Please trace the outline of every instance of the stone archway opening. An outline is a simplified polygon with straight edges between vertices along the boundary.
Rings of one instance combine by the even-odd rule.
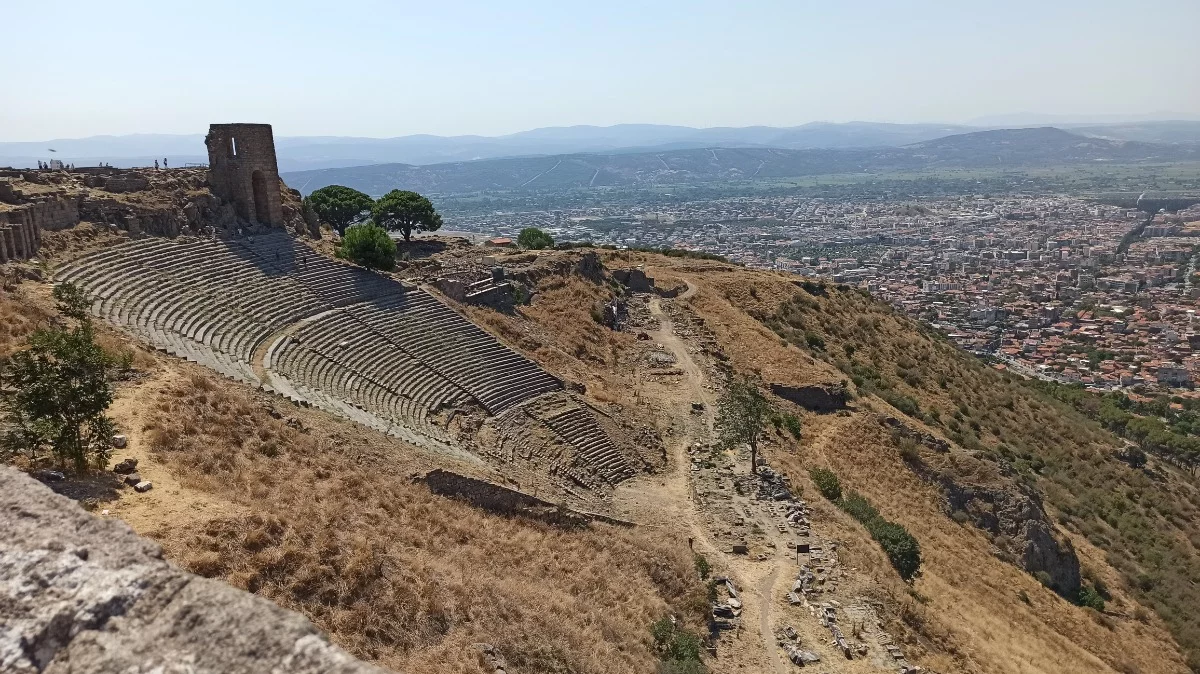
[[[270,210],[270,203],[268,199],[267,182],[263,171],[259,170],[255,170],[252,174],[252,186],[255,218],[257,222],[267,224],[271,223]]]

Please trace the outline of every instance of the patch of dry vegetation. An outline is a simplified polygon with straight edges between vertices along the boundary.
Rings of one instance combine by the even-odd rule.
[[[8,288],[0,287],[0,362],[7,357],[24,346],[26,338],[41,325],[45,325],[54,314],[46,305],[31,294],[32,284],[23,284]]]
[[[335,433],[294,428],[236,388],[197,375],[163,389],[145,430],[156,453],[186,484],[243,505],[252,515],[217,519],[163,536],[168,556],[199,574],[221,578],[303,613],[350,651],[405,672],[477,672],[481,666],[472,642],[493,643],[516,672],[612,672],[653,671],[655,658],[649,643],[648,625],[668,612],[695,617],[704,613],[704,593],[685,543],[658,531],[629,530],[598,525],[585,531],[563,531],[541,523],[491,515],[434,495],[411,479],[412,464],[385,450],[347,442]]]
[[[44,231],[39,249],[39,257],[50,260],[75,258],[101,248],[111,246],[126,241],[128,237],[127,233],[119,230],[115,231],[107,225],[83,222],[72,228],[55,231]]]
[[[612,300],[616,293],[613,286],[594,282],[572,275],[552,275],[539,279],[531,305],[519,307],[514,315],[503,314],[489,309],[469,306],[464,308],[468,316],[557,375],[586,385],[588,394],[595,399],[604,402],[623,402],[627,396],[627,383],[617,372],[622,353],[632,347],[636,340],[631,334],[615,331],[598,322],[594,315],[600,306]]]
[[[1200,668],[1200,592],[1200,491],[1180,472],[1163,483],[1117,459],[1119,439],[1073,409],[1020,383],[1020,379],[989,367],[905,317],[855,291],[830,288],[821,296],[798,291],[766,322],[792,343],[808,343],[808,334],[817,334],[824,347],[811,347],[814,356],[827,360],[852,380],[859,391],[873,393],[919,423],[926,424],[955,443],[1015,472],[1023,479],[1038,485],[1059,513],[1060,523],[1108,552],[1108,562],[1122,574],[1126,591],[1153,607],[1166,622],[1195,670]]]

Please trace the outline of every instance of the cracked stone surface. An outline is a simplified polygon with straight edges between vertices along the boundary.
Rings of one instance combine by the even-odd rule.
[[[0,671],[12,674],[86,672],[101,674],[191,674],[257,672],[288,673],[383,674],[387,671],[362,662],[330,643],[306,618],[220,582],[186,573],[165,561],[158,545],[137,535],[121,521],[98,518],[15,469],[0,466]]]

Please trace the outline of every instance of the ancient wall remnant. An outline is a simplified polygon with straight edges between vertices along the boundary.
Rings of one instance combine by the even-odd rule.
[[[72,227],[79,222],[79,199],[62,191],[28,193],[18,187],[18,180],[23,180],[24,173],[6,171],[0,177],[0,221],[0,263],[16,260],[25,260],[35,257],[40,247],[43,230],[58,230]]]
[[[40,246],[41,240],[41,230],[35,223],[31,214],[26,208],[15,211],[0,211],[0,263],[19,260],[25,260],[35,257]]]
[[[619,282],[633,292],[653,292],[655,289],[655,282],[652,277],[648,277],[642,269],[638,268],[630,268],[628,269],[616,269],[612,270],[612,276]]]
[[[573,510],[503,486],[440,469],[434,469],[420,478],[433,493],[461,500],[481,509],[504,515],[518,515],[547,522],[553,525],[574,528],[585,526],[593,520],[621,526],[634,526],[633,523],[595,513]]]
[[[209,182],[213,193],[221,199],[233,204],[238,218],[247,223],[273,227],[285,227],[277,161],[271,125],[265,124],[212,124],[206,137],[209,159]]]
[[[0,606],[4,606],[0,643],[0,671],[27,674],[39,672],[287,672],[299,674],[384,674],[384,670],[361,662],[334,645],[304,617],[217,580],[197,577],[168,564],[157,544],[139,537],[124,522],[97,517],[13,468],[0,466]]]

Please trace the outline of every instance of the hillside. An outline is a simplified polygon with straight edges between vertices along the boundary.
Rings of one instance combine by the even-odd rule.
[[[91,288],[88,273],[101,278],[100,341],[133,367],[118,382],[113,417],[130,442],[112,460],[135,457],[154,490],[139,495],[104,476],[52,485],[161,543],[168,559],[199,575],[223,580],[301,613],[353,654],[402,672],[492,672],[495,663],[475,644],[490,643],[512,672],[652,672],[658,659],[650,625],[672,614],[682,629],[705,634],[714,600],[741,628],[717,633],[705,665],[713,672],[785,672],[789,627],[829,672],[884,672],[915,664],[934,672],[1183,672],[1196,667],[1197,492],[1194,478],[1155,458],[1138,470],[1119,459],[1120,441],[1073,409],[976,360],[859,291],[716,262],[615,251],[504,253],[497,262],[532,301],[507,311],[460,303],[441,278],[472,280],[491,273],[474,249],[457,240],[418,250],[388,279],[320,257],[326,242],[131,237],[85,224],[45,235],[46,266],[9,265],[0,297],[0,354],[7,354],[53,312],[41,269]],[[379,353],[364,307],[450,322],[442,348],[446,360],[493,352],[489,338],[526,360],[507,366],[478,365],[490,378],[435,365],[449,399],[419,418],[385,391],[405,397],[432,389],[433,376],[390,381],[354,354]],[[716,443],[716,402],[731,375],[757,373],[779,415],[762,442],[769,473],[750,475],[747,450]],[[862,523],[820,493],[809,473],[824,466],[920,542],[922,565],[913,580],[904,582]],[[615,476],[585,470],[593,442],[575,445],[564,409],[578,425],[587,412],[634,472]],[[513,391],[543,380],[530,366],[552,375],[564,388],[499,399],[486,386],[512,375]],[[284,353],[295,344],[322,356],[320,367],[289,370]],[[317,327],[336,314],[359,318],[338,324],[342,341],[323,347]],[[1106,598],[1103,610],[1075,605],[1083,588]],[[715,576],[729,576],[741,597],[733,609]],[[849,655],[831,645],[829,624],[841,625]],[[415,336],[400,346],[428,364]],[[235,303],[221,274],[242,279]],[[224,322],[232,339],[216,338],[205,326]],[[639,265],[654,279],[654,290],[636,280]],[[382,298],[423,298],[412,308]],[[467,488],[446,491],[447,472]],[[451,315],[483,328],[483,338]]]
[[[979,166],[990,162],[1003,165],[1071,164],[1095,161],[1130,162],[1159,158],[1166,159],[1188,155],[1190,150],[1133,141],[1121,141],[1089,137],[1051,127],[993,130],[948,136],[907,146],[919,158],[924,158],[939,165]]]
[[[509,190],[526,191],[694,184],[792,178],[827,174],[1000,167],[1014,169],[1105,162],[1185,161],[1200,158],[1200,151],[1194,147],[1118,141],[1082,136],[1050,127],[1044,128],[983,131],[947,136],[901,147],[873,148],[852,147],[796,149],[741,147],[711,147],[641,152],[576,154],[492,159],[421,166],[386,164],[285,173],[284,179],[306,194],[329,184],[342,184],[375,195],[396,187],[440,194]]]

